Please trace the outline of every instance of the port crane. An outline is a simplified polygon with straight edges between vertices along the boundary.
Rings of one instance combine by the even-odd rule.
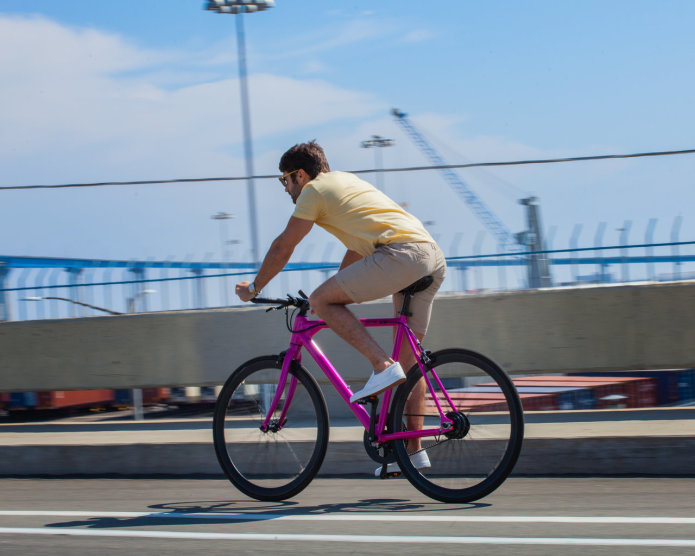
[[[392,114],[396,120],[413,142],[423,153],[432,165],[440,167],[439,170],[448,184],[459,195],[486,227],[496,238],[500,252],[515,252],[520,251],[519,242],[523,244],[532,251],[544,251],[537,198],[533,197],[519,201],[527,207],[529,231],[514,235],[510,233],[508,229],[459,176],[452,169],[447,167],[446,162],[429,143],[413,124],[404,112],[394,107]],[[543,287],[551,285],[549,266],[546,255],[532,254],[528,258],[528,278],[530,287]]]

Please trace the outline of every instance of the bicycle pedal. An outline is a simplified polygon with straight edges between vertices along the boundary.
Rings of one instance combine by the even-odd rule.
[[[365,405],[369,403],[373,404],[378,403],[378,396],[374,395],[371,395],[357,400],[356,401],[357,404]]]
[[[400,471],[395,471],[391,472],[381,473],[379,476],[380,479],[391,479],[400,477],[403,473]]]

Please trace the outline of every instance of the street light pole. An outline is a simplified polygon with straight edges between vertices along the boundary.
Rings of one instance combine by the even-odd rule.
[[[219,212],[210,217],[214,220],[219,220],[221,224],[220,231],[221,251],[221,255],[223,263],[226,267],[228,271],[229,268],[230,258],[228,254],[228,247],[231,243],[228,237],[228,220],[235,218],[235,215],[224,212]],[[223,289],[225,306],[229,306],[229,295],[227,278],[223,278]]]
[[[382,161],[381,148],[393,146],[395,142],[391,139],[387,139],[377,135],[372,135],[372,138],[361,142],[362,148],[375,148],[375,168],[381,171],[383,166]],[[376,184],[378,189],[384,192],[383,176],[382,172],[376,172]]]
[[[136,312],[136,305],[138,300],[148,294],[156,293],[156,290],[148,289],[144,289],[128,299],[127,301],[128,309],[128,313],[132,314]]]
[[[142,389],[140,388],[132,388],[133,414],[134,420],[140,421],[144,419],[144,413]],[[146,289],[142,289],[142,290],[127,300],[128,308],[128,313],[136,313],[136,306],[138,299],[152,293],[156,293],[156,290]]]
[[[245,159],[247,179],[247,193],[250,215],[251,242],[253,262],[258,266],[260,259],[258,243],[258,230],[254,175],[249,99],[245,43],[245,36],[243,24],[243,16],[239,15],[236,19],[240,85]]]
[[[238,58],[242,116],[242,128],[244,139],[244,146],[247,181],[247,194],[250,217],[251,245],[253,261],[257,268],[260,264],[256,200],[255,191],[252,143],[246,58],[245,37],[243,22],[243,14],[263,11],[274,6],[274,0],[209,0],[205,9],[222,13],[238,14],[236,19],[237,33]]]

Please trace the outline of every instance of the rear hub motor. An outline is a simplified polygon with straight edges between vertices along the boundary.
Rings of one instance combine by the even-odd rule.
[[[470,420],[460,411],[458,412],[451,412],[446,414],[446,417],[452,421],[452,428],[443,434],[450,439],[460,439],[465,437],[468,433],[470,429]]]

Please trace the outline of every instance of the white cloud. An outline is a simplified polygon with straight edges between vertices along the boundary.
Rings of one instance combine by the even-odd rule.
[[[185,68],[180,80],[189,82],[173,87],[169,83],[177,81],[172,61],[178,58],[196,59],[195,53],[176,54],[142,49],[118,36],[87,29],[71,29],[41,18],[0,18],[0,74],[8,77],[0,91],[0,179],[5,182],[61,181],[89,176],[93,179],[112,179],[171,176],[173,172],[228,172],[235,162],[228,154],[231,145],[241,144],[239,85],[236,79],[199,82],[200,76]],[[253,133],[256,138],[367,115],[374,109],[374,101],[365,93],[343,89],[319,80],[302,80],[267,74],[250,76]],[[39,157],[43,162],[40,166],[26,163]]]
[[[176,52],[145,49],[117,35],[86,29],[69,28],[42,18],[0,18],[0,74],[4,77],[0,98],[0,185],[242,175],[244,171],[238,80],[210,78],[210,66],[196,67],[196,60],[205,60],[207,52]],[[239,214],[230,231],[240,238],[248,238],[248,218],[244,183],[229,182],[176,186],[154,186],[2,193],[3,217],[0,221],[0,252],[10,254],[121,258],[192,254],[195,259],[218,249],[218,230],[208,216],[222,209]],[[318,79],[304,80],[273,74],[251,74],[250,83],[253,134],[256,145],[256,171],[276,172],[277,158],[286,144],[277,146],[277,137],[290,136],[289,144],[334,123],[365,118],[373,112],[377,103],[370,95],[357,90],[348,90]],[[288,215],[281,189],[257,181],[260,210],[275,215],[263,225],[261,242],[265,245]]]
[[[0,17],[0,180],[1,185],[236,175],[244,174],[238,80],[220,78],[209,51],[173,51],[145,49],[121,36],[88,29],[68,28],[45,19]],[[218,231],[209,215],[222,210],[239,215],[231,225],[233,237],[248,238],[245,187],[238,183],[154,187],[2,193],[3,212],[0,221],[0,253],[14,254],[120,258],[193,254],[194,258],[218,249]],[[374,154],[357,146],[373,133],[396,139],[397,148],[383,150],[384,167],[423,165],[428,162],[388,115],[388,107],[367,92],[336,86],[328,81],[261,73],[251,75],[250,86],[257,173],[275,173],[281,150],[295,142],[316,137],[324,144],[334,169],[368,168],[374,166]],[[573,206],[587,207],[580,213],[607,220],[617,203],[595,201],[595,194],[629,163],[608,163],[523,167],[461,172],[465,180],[513,231],[523,230],[522,211],[516,200],[527,190],[541,195],[546,223],[566,222]],[[449,163],[578,155],[579,153],[541,150],[506,137],[466,133],[467,117],[421,112],[412,118]],[[481,225],[435,171],[389,174],[385,177],[386,189],[424,220],[437,221],[446,248],[456,233],[466,232],[465,246],[469,247]],[[288,216],[287,200],[276,184],[257,182],[260,210],[265,215],[261,243],[264,248]],[[300,54],[320,65],[320,48],[338,46],[378,34],[376,28],[347,27],[333,37],[327,33],[286,56]],[[644,194],[625,194],[619,206],[646,198],[654,182],[664,175],[636,174],[637,162],[629,162]],[[614,152],[622,149],[598,145],[585,152]],[[663,195],[652,204],[664,203],[673,196]],[[669,215],[673,210],[665,205],[660,212]]]
[[[158,52],[140,48],[117,35],[86,28],[69,28],[41,17],[15,17],[1,16],[0,21],[0,63],[4,70],[24,76],[34,74],[39,78],[38,72],[58,78],[86,73],[100,75],[146,67],[162,61],[167,56]]]

